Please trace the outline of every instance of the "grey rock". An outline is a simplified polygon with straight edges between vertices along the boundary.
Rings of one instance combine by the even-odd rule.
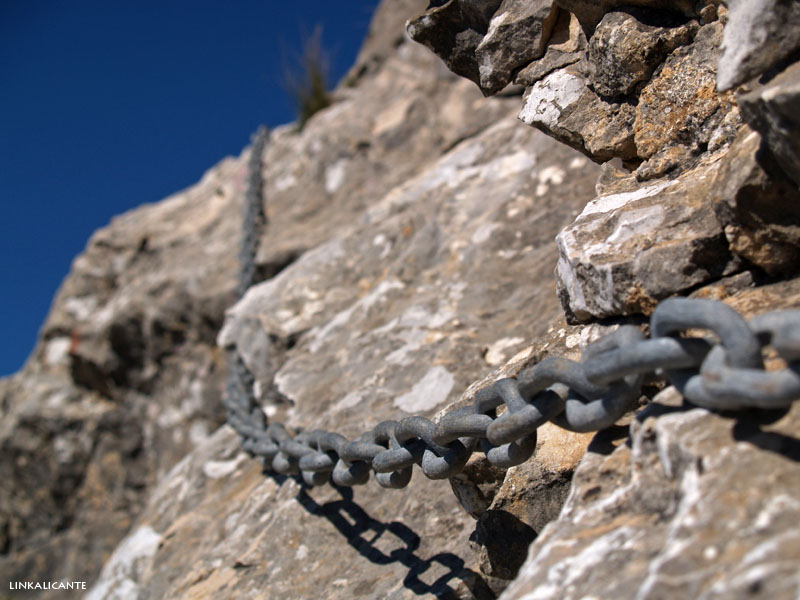
[[[633,420],[628,439],[593,444],[573,476],[572,490],[558,519],[550,522],[532,545],[518,577],[501,596],[502,600],[529,598],[643,598],[658,597],[739,598],[743,597],[794,599],[800,592],[800,577],[796,568],[800,555],[800,534],[796,525],[800,515],[800,458],[796,442],[800,426],[800,406],[762,421],[713,414],[701,409],[680,409],[681,397],[669,387]],[[748,316],[782,307],[800,307],[800,285],[796,281],[743,291],[727,301]]]
[[[378,71],[386,61],[394,55],[398,46],[403,43],[405,36],[405,23],[411,15],[416,15],[425,9],[428,4],[427,0],[396,0],[392,2],[380,2],[375,9],[366,39],[364,41],[354,64],[343,79],[343,86],[352,87],[358,84],[362,78]]]
[[[450,70],[480,85],[480,76],[479,65],[475,55],[476,50],[488,31],[490,21],[496,10],[500,7],[502,0],[482,0],[478,2],[472,2],[468,0],[448,0],[444,2],[435,2],[427,12],[409,21],[407,25],[407,31],[412,39],[430,49],[442,59]]]
[[[555,263],[543,254],[560,225],[571,220],[571,209],[553,194],[571,178],[579,193],[574,207],[580,206],[592,193],[594,169],[585,161],[531,130],[519,129],[510,118],[458,146],[364,212],[357,222],[307,253],[273,279],[251,289],[230,314],[219,341],[222,346],[236,346],[246,363],[253,363],[248,342],[260,329],[269,337],[281,339],[298,336],[275,378],[279,390],[296,404],[289,424],[307,426],[307,407],[315,406],[326,422],[336,422],[351,435],[363,427],[362,410],[389,418],[399,409],[407,413],[435,410],[472,381],[475,372],[497,353],[513,354],[528,334],[516,325],[516,305],[531,311],[548,293],[536,284],[537,278],[548,276]],[[512,294],[507,293],[506,281],[516,281]],[[509,344],[501,349],[497,342],[506,338]],[[537,220],[525,227],[527,215]]]
[[[4,580],[94,580],[102,564],[145,505],[147,494],[157,479],[222,423],[225,415],[218,401],[225,374],[222,358],[214,343],[227,306],[235,296],[243,203],[241,172],[248,152],[243,157],[226,159],[206,174],[200,183],[156,205],[146,206],[122,215],[92,237],[85,252],[76,258],[41,331],[41,338],[25,369],[4,384],[0,442],[0,505],[4,506],[0,528],[6,532],[5,551],[0,557],[0,573]]]
[[[727,125],[726,117],[730,114],[737,116],[735,103],[731,95],[718,95],[716,89],[716,55],[723,28],[721,23],[715,22],[701,28],[693,44],[679,48],[667,59],[640,94],[636,112],[635,140],[638,156],[644,160],[682,146],[701,154],[703,145],[707,146],[719,129]]]
[[[0,523],[5,551],[0,557],[0,575],[7,580],[29,580],[53,577],[94,580],[104,560],[134,522],[155,483],[224,421],[220,400],[225,388],[225,356],[215,343],[226,309],[236,298],[247,153],[221,162],[197,185],[158,204],[124,214],[94,236],[68,276],[42,329],[42,338],[26,369],[4,387],[0,503],[4,508]],[[431,53],[403,38],[403,18],[384,6],[376,23],[377,33],[394,21],[401,43],[388,52],[380,43],[369,44],[360,57],[368,67],[356,80],[335,90],[335,105],[312,118],[301,135],[291,125],[274,130],[265,153],[265,194],[270,200],[270,230],[283,232],[262,245],[257,259],[259,278],[273,278],[301,255],[357,221],[368,206],[439,157],[447,149],[513,111],[512,99],[487,104],[473,86],[452,76]],[[254,391],[265,406],[286,413],[292,406],[271,381],[294,337],[276,338],[256,334],[241,342],[259,383]]]
[[[726,223],[725,232],[732,252],[763,269],[772,276],[785,277],[795,274],[800,268],[800,192],[794,182],[788,179],[770,157],[760,152],[761,136],[745,127],[720,164],[720,169],[715,173],[710,196],[720,220]]]
[[[763,136],[765,143],[784,171],[796,184],[800,187],[800,140],[797,135],[800,125],[800,64],[795,63],[764,86],[738,97],[737,101],[743,117],[748,123]]]
[[[584,157],[517,123],[510,114],[494,126],[465,141],[364,209],[347,227],[329,231],[330,239],[312,248],[270,280],[253,287],[230,312],[219,340],[222,346],[234,347],[247,362],[260,356],[248,341],[256,334],[278,339],[296,336],[274,378],[280,392],[292,402],[291,408],[269,411],[292,426],[329,427],[352,437],[383,419],[418,413],[431,415],[459,397],[476,376],[524,348],[560,314],[552,277],[555,258],[552,237],[591,194],[597,169]],[[468,541],[475,522],[460,508],[446,483],[428,481],[417,472],[409,488],[388,493],[373,483],[344,496],[332,488],[303,492],[294,480],[264,478],[258,464],[237,454],[239,441],[225,428],[165,478],[131,535],[159,536],[161,543],[143,570],[109,569],[95,589],[108,591],[126,578],[145,596],[179,598],[201,593],[258,594],[274,597],[310,597],[322,590],[331,598],[401,598],[450,594],[455,597],[491,597]],[[267,228],[264,244],[280,240],[287,232]]]
[[[486,574],[493,590],[502,591],[517,574],[526,554],[526,548],[539,534],[547,523],[557,517],[568,494],[571,477],[595,435],[574,433],[548,423],[538,428],[536,452],[527,462],[503,472],[491,465],[484,455],[474,453],[463,472],[450,480],[451,486],[462,507],[477,520],[475,531],[470,540],[478,558],[481,572]],[[609,327],[594,324],[589,326],[570,326],[560,317],[552,322],[545,333],[532,344],[487,376],[473,383],[458,401],[444,409],[442,413],[472,404],[478,391],[503,378],[517,377],[522,370],[552,355],[577,360],[588,344],[609,331]]]
[[[412,482],[413,489],[390,494],[373,483],[358,489],[304,488],[292,479],[265,477],[259,464],[240,451],[240,440],[227,426],[178,465],[155,489],[146,513],[107,564],[100,579],[87,596],[92,600],[112,597],[120,589],[149,598],[243,597],[254,596],[282,598],[436,598],[491,599],[488,587],[468,561],[467,537],[473,521],[458,508],[446,485],[423,478]]]
[[[667,17],[649,19],[651,23],[642,22],[649,14],[645,12],[629,8],[629,12],[611,12],[604,15],[591,38],[585,63],[586,73],[594,90],[602,96],[611,97],[627,96],[634,92],[636,86],[648,81],[655,70],[673,49],[691,42],[698,27],[694,20],[685,25],[678,19]]]
[[[610,102],[601,98],[590,89],[588,80],[574,66],[561,70],[557,70],[532,86],[525,92],[523,108],[519,115],[520,120],[583,152],[594,160],[603,161],[618,157],[629,159],[637,156],[634,141],[635,107],[627,102]]]
[[[561,9],[549,35],[542,35],[556,11],[545,14],[549,3],[527,4],[527,12],[498,9],[486,34],[477,25],[464,34],[468,20],[453,1],[433,8],[410,23],[411,36],[434,50],[452,70],[476,82],[488,94],[508,83],[507,73],[516,71],[515,82],[528,86],[520,119],[600,162],[619,157],[635,170],[642,181],[692,168],[702,154],[718,152],[732,142],[741,123],[733,95],[716,93],[716,63],[723,27],[716,2],[662,2],[657,0],[586,2],[579,0],[563,0],[556,3]],[[463,43],[455,43],[453,29],[455,21]],[[494,59],[484,56],[490,41]],[[538,24],[528,28],[524,14]],[[516,29],[525,26],[525,36]],[[492,79],[481,79],[481,71]]]
[[[425,45],[442,58],[452,71],[475,82],[486,96],[496,94],[510,84],[519,70],[544,54],[545,46],[558,17],[558,11],[551,0],[506,0],[495,2],[487,0],[477,3],[460,0],[451,0],[441,3],[435,3],[427,12],[408,23],[408,32],[412,39]]]
[[[535,462],[525,468],[515,468],[509,471],[508,477],[513,479],[513,484],[505,483],[489,508],[478,520],[474,541],[479,557],[481,571],[495,578],[513,580],[524,562],[529,545],[533,542],[546,524],[557,518],[570,489],[572,472],[552,473],[544,470]]]
[[[473,85],[452,75],[436,57],[423,47],[405,40],[383,59],[380,68],[358,79],[356,87],[342,85],[334,91],[335,102],[331,110],[318,113],[308,122],[300,135],[293,126],[279,127],[273,132],[265,154],[265,197],[269,198],[269,228],[284,233],[260,245],[257,261],[262,273],[274,276],[308,250],[329,239],[331,232],[349,226],[363,214],[365,207],[420,171],[425,166],[460,141],[475,135],[512,110],[516,99],[503,98],[488,103]]]
[[[556,70],[577,62],[581,59],[587,45],[586,37],[576,17],[571,13],[561,10],[558,15],[558,20],[554,26],[545,50],[545,54],[540,59],[535,60],[518,72],[515,78],[515,83],[526,86],[530,86]]]
[[[711,178],[720,165],[700,167],[672,181],[663,180],[631,191],[605,194],[592,200],[574,222],[558,235],[559,259],[557,270],[559,290],[566,311],[579,320],[618,315],[649,314],[659,300],[730,273],[738,267],[738,261],[729,249],[725,234],[725,222],[720,220],[709,199]]]
[[[504,0],[490,22],[488,31],[475,50],[476,59],[479,66],[480,86],[488,96],[505,88],[513,79],[516,72],[544,54],[545,47],[558,16],[558,10],[553,4],[553,0]]]
[[[458,79],[431,52],[404,39],[399,24],[423,6],[417,0],[387,1],[380,5],[370,38],[331,106],[315,115],[301,132],[290,126],[276,129],[264,154],[265,206],[269,219],[257,257],[260,282],[222,318],[235,290],[247,153],[219,164],[199,185],[158,205],[127,214],[95,237],[67,280],[25,371],[0,383],[0,504],[0,576],[10,580],[60,577],[92,580],[105,563],[89,597],[464,598],[493,598],[514,578],[505,597],[744,596],[797,597],[798,407],[768,423],[750,414],[731,417],[674,409],[679,400],[669,389],[634,420],[627,439],[619,426],[595,436],[542,426],[534,459],[503,474],[478,457],[449,485],[416,475],[407,489],[387,492],[373,482],[352,491],[302,488],[294,479],[265,475],[227,426],[209,434],[220,422],[225,354],[234,351],[254,377],[254,394],[268,417],[298,428],[327,427],[353,437],[381,420],[416,413],[434,417],[447,407],[469,404],[479,389],[552,355],[577,358],[588,342],[634,313],[648,313],[658,298],[678,292],[723,299],[747,314],[800,304],[800,283],[760,284],[798,272],[800,243],[797,189],[739,118],[732,93],[717,93],[715,62],[725,10],[713,3],[640,1],[615,2],[561,1],[558,18],[524,12],[547,3],[437,0],[409,29],[474,81],[481,82],[478,50],[482,43],[492,87],[511,76],[528,85],[524,118],[595,160],[614,159],[599,170],[581,155],[514,121],[519,101],[506,94],[487,101],[470,82]],[[567,324],[557,289],[570,316],[614,318],[603,324]],[[611,102],[595,91],[604,84],[627,101]],[[626,72],[620,63],[642,54],[642,63]],[[514,9],[507,28],[499,12]]]
[[[696,15],[697,3],[691,0],[599,0],[555,0],[558,6],[575,14],[580,21],[589,37],[594,34],[594,30],[605,14],[621,7],[639,7],[648,9],[653,12],[663,11],[690,17]]]
[[[599,196],[590,202],[579,217],[557,237],[560,255],[558,266],[559,291],[566,310],[578,320],[641,313],[648,314],[658,300],[730,274],[746,263],[757,266],[773,276],[784,277],[797,273],[800,263],[799,213],[800,197],[797,187],[759,154],[760,138],[746,128],[725,153],[709,159],[671,180],[659,179],[642,186],[611,166],[605,169]]]
[[[800,47],[800,4],[795,0],[728,0],[729,14],[719,59],[718,74],[718,87],[720,91],[725,91],[767,72],[787,58]]]
[[[315,115],[300,134],[284,127],[274,131],[265,155],[265,192],[268,223],[258,256],[260,265],[274,265],[275,275],[252,288],[228,314],[219,345],[236,350],[256,379],[255,391],[268,415],[293,427],[329,427],[352,437],[380,420],[418,413],[430,415],[455,400],[476,377],[513,356],[560,314],[553,275],[556,257],[552,238],[591,197],[597,168],[579,154],[516,122],[514,99],[484,100],[471,84],[449,75],[425,49],[406,43],[350,88],[339,88],[335,105]],[[264,480],[258,464],[237,455],[239,441],[225,429],[166,476],[121,549],[131,547],[136,539],[160,539],[160,546],[128,569],[122,553],[113,559],[95,589],[100,598],[124,581],[145,596],[178,598],[207,594],[350,598],[435,596],[489,597],[468,539],[474,525],[443,482],[429,482],[418,474],[409,489],[387,493],[373,483],[344,498],[335,489],[302,492],[294,480]],[[282,258],[294,253],[295,258],[278,269]]]

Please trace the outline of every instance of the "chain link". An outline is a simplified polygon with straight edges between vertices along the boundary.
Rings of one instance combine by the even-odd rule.
[[[253,137],[248,166],[248,177],[243,214],[243,236],[239,255],[240,269],[236,290],[236,299],[240,299],[253,283],[256,271],[256,257],[260,238],[266,225],[266,217],[263,205],[263,155],[269,136],[269,131],[261,126]],[[249,453],[259,449],[259,435],[266,422],[263,413],[258,405],[253,391],[255,379],[233,347],[226,351],[229,372],[223,404],[227,410],[227,422],[240,432],[244,432],[243,446]]]
[[[262,458],[265,467],[281,474],[300,474],[308,485],[314,486],[332,482],[343,487],[366,484],[372,471],[381,487],[400,488],[409,484],[414,464],[430,479],[445,479],[460,472],[474,452],[483,452],[491,464],[505,469],[527,461],[536,449],[537,429],[548,421],[576,433],[595,431],[610,427],[638,404],[646,375],[664,378],[684,395],[688,407],[694,405],[718,412],[751,409],[787,409],[800,398],[800,310],[775,311],[747,321],[733,309],[720,301],[680,298],[662,300],[650,319],[651,338],[647,338],[638,327],[626,325],[587,346],[580,361],[551,356],[522,371],[517,378],[504,378],[479,391],[472,405],[446,412],[437,423],[419,415],[380,423],[352,441],[337,433],[318,430],[291,435],[281,423],[269,423],[252,396],[252,376],[232,349],[232,381],[225,401],[229,423],[242,437],[245,450]],[[767,372],[761,355],[770,345],[787,366]],[[259,173],[257,179],[259,205],[261,196],[261,163],[251,159],[251,168]],[[697,337],[699,329],[713,335]]]

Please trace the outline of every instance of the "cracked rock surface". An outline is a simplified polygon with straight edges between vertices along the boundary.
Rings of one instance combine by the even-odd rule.
[[[613,444],[591,446],[573,476],[571,492],[557,520],[551,521],[534,542],[516,580],[503,592],[502,600],[529,598],[645,598],[694,596],[700,598],[795,598],[800,590],[800,530],[796,527],[800,514],[800,453],[797,440],[800,429],[800,406],[770,415],[718,415],[699,408],[686,410],[677,391],[669,387],[636,416],[630,427],[630,436]],[[726,301],[745,315],[800,305],[800,281],[796,280],[732,295]]]
[[[314,116],[300,134],[290,126],[273,131],[264,155],[266,227],[257,258],[265,281],[253,286],[229,312],[218,339],[220,347],[234,349],[255,378],[254,393],[269,417],[293,427],[328,427],[352,438],[384,419],[420,414],[431,416],[461,396],[472,382],[526,349],[562,313],[555,292],[555,236],[592,196],[598,168],[579,154],[516,121],[516,99],[487,100],[468,83],[449,74],[427,50],[406,40],[381,60],[364,58],[369,69],[355,68],[356,88],[339,88],[334,105]],[[147,597],[191,598],[201,595],[356,598],[495,597],[498,587],[469,544],[476,523],[457,502],[446,482],[428,481],[418,472],[407,489],[386,492],[374,482],[351,491],[302,489],[293,479],[263,477],[260,465],[240,452],[240,441],[225,427],[162,478],[149,503],[97,581],[91,597],[108,598],[122,585]],[[526,544],[518,541],[517,567]],[[551,473],[542,469],[543,487]]]
[[[625,322],[642,326],[658,300],[676,294],[723,300],[747,316],[800,305],[800,192],[797,187],[796,54],[769,51],[772,38],[747,46],[738,66],[731,62],[731,39],[756,40],[782,20],[791,33],[795,3],[637,0],[388,0],[379,4],[362,52],[328,108],[314,115],[301,132],[291,125],[271,131],[263,156],[265,227],[260,235],[254,285],[235,301],[250,148],[212,168],[195,187],[122,216],[93,236],[56,298],[36,350],[23,371],[0,382],[0,574],[8,581],[69,578],[91,581],[90,599],[243,597],[322,598],[798,598],[800,553],[800,405],[784,412],[717,414],[689,406],[657,376],[647,381],[635,412],[600,433],[572,434],[550,423],[540,427],[534,458],[507,471],[492,467],[480,452],[449,482],[427,480],[418,469],[406,489],[305,487],[296,479],[267,474],[222,419],[227,353],[234,353],[253,377],[252,393],[268,417],[294,430],[327,427],[352,438],[383,420],[421,414],[434,419],[450,408],[471,404],[480,389],[553,355],[578,360],[588,344]],[[726,71],[747,82],[726,90]],[[783,367],[768,347],[767,367]],[[765,12],[746,24],[751,5]]]

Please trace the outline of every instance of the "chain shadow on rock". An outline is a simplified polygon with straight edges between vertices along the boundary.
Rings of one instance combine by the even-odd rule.
[[[731,432],[734,440],[751,444],[762,450],[776,453],[796,462],[800,462],[800,439],[780,432],[764,430],[764,427],[783,419],[791,409],[755,409],[743,411],[729,411],[717,412],[718,416],[728,418],[733,421]],[[616,449],[618,440],[624,439],[627,446],[632,447],[629,425],[616,425],[596,433],[588,447],[587,452],[608,455]],[[668,414],[685,412],[688,408],[699,408],[685,398],[682,406],[669,406],[657,403],[650,403],[636,414],[635,419],[642,424],[648,417],[657,417]]]
[[[408,568],[408,573],[403,580],[403,586],[418,595],[431,594],[444,600],[455,600],[461,597],[449,584],[455,579],[463,582],[477,600],[489,600],[495,598],[488,585],[479,574],[465,567],[463,559],[453,553],[443,552],[426,559],[416,554],[421,541],[420,535],[406,525],[398,521],[382,522],[370,516],[363,508],[353,501],[353,489],[332,485],[342,498],[320,504],[308,494],[309,487],[299,478],[291,477],[301,486],[295,500],[310,514],[327,519],[345,538],[347,543],[372,563],[380,565],[399,563]],[[421,579],[421,575],[437,563],[449,570],[430,584]],[[388,534],[396,538],[402,545],[387,553],[377,547],[376,542]],[[279,486],[289,478],[265,471]]]
[[[763,450],[773,452],[796,462],[800,462],[800,440],[790,435],[774,431],[764,431],[763,426],[772,424],[786,416],[791,409],[748,411],[746,415],[739,414],[735,415],[736,421],[732,429],[732,435],[735,440],[751,444]]]
[[[800,440],[792,436],[781,432],[764,430],[764,427],[778,422],[789,414],[791,407],[786,408],[772,409],[755,408],[746,410],[726,411],[720,411],[716,413],[720,418],[726,418],[732,421],[731,435],[733,439],[739,442],[746,442],[763,450],[775,453],[796,462],[800,462]],[[684,398],[683,405],[676,407],[666,406],[656,403],[650,404],[635,417],[641,423],[649,416],[657,416],[677,412],[684,412],[688,409],[702,408]]]

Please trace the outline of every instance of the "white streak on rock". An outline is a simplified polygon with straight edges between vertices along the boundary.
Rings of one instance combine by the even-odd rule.
[[[85,297],[70,297],[64,301],[64,309],[71,315],[78,320],[87,320],[97,306],[97,299],[93,296],[87,296]]]
[[[488,348],[484,358],[487,363],[492,366],[499,365],[505,362],[506,358],[505,350],[518,345],[525,341],[524,338],[518,337],[507,337],[496,341]]]
[[[352,408],[356,406],[361,402],[362,398],[362,394],[356,391],[352,391],[346,395],[337,403],[336,408],[340,410]]]
[[[472,235],[471,240],[473,244],[481,244],[489,239],[494,231],[501,226],[497,223],[482,223]]]
[[[579,100],[586,91],[587,87],[585,81],[579,76],[559,70],[550,75],[530,88],[527,94],[523,108],[519,115],[519,119],[530,125],[538,123],[552,129],[556,127],[563,111]]]
[[[284,174],[277,178],[275,182],[275,187],[276,191],[280,192],[285,191],[297,185],[297,180],[294,174],[288,173],[289,174]]]
[[[664,190],[677,184],[677,181],[668,181],[641,188],[631,192],[613,194],[596,198],[589,202],[576,221],[580,221],[583,218],[595,214],[609,212],[617,209],[633,201],[654,196]]]
[[[227,476],[234,472],[246,457],[244,454],[239,454],[237,457],[231,460],[223,461],[208,461],[203,466],[203,471],[206,476],[211,479],[219,479]]]
[[[348,163],[348,159],[340,159],[325,170],[325,189],[328,194],[332,194],[339,190],[345,180]]]
[[[445,401],[453,387],[455,382],[453,375],[442,366],[435,366],[427,372],[423,378],[414,385],[411,391],[398,397],[394,401],[395,406],[409,413],[414,413],[432,409]]]
[[[67,362],[69,350],[71,345],[71,340],[67,337],[59,337],[51,340],[45,345],[45,362],[49,365],[55,365],[65,363]]]
[[[313,340],[310,345],[310,351],[313,353],[318,351],[322,346],[325,341],[335,330],[344,326],[349,323],[356,310],[366,311],[381,300],[386,294],[393,290],[405,288],[405,286],[400,280],[394,279],[389,279],[383,281],[374,289],[368,294],[353,305],[347,309],[342,311],[336,315],[324,326],[317,330]]]
[[[148,526],[142,526],[123,540],[106,563],[97,582],[86,596],[86,600],[124,600],[137,597],[139,589],[137,581],[148,567],[158,548],[162,536]]]

